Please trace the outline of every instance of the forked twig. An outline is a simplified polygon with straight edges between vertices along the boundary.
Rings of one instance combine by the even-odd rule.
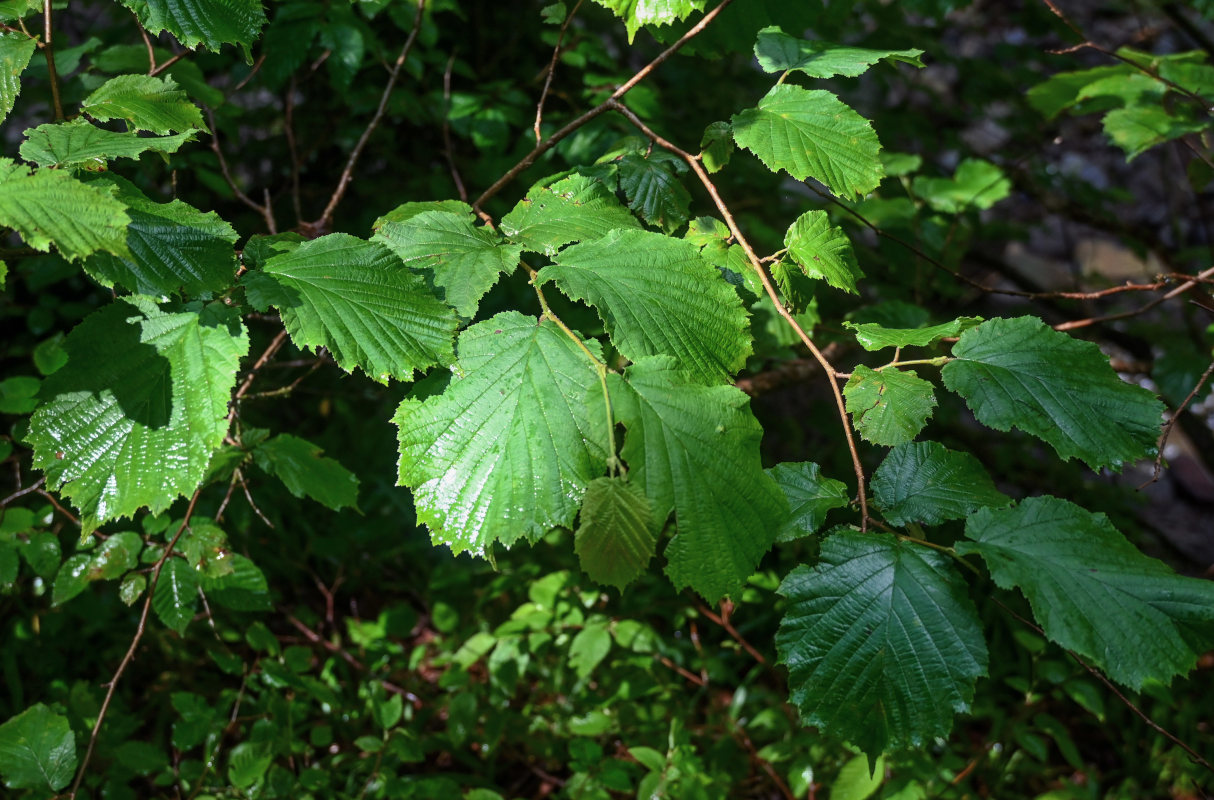
[[[561,52],[565,34],[574,17],[580,8],[583,0],[578,0],[563,22],[561,26],[549,65],[540,97],[537,103],[536,114],[533,128],[537,145],[542,141],[541,127],[544,104],[548,95]]]
[[[1154,461],[1152,477],[1136,488],[1141,489],[1157,481],[1161,474],[1165,447],[1168,439],[1174,427],[1181,415],[1191,403],[1214,371],[1214,362],[1211,362],[1182,403],[1178,406],[1173,414],[1163,426],[1157,445],[1157,455]]]

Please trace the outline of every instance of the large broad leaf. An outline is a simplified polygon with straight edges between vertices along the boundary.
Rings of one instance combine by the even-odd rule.
[[[361,368],[374,380],[386,384],[389,378],[409,381],[415,372],[451,360],[457,319],[452,311],[431,293],[421,275],[408,269],[385,245],[344,234],[330,234],[268,259],[262,270],[248,273],[244,279],[250,303],[262,310],[275,305],[293,341],[300,347],[326,347],[340,367],[348,371]]]
[[[936,404],[933,385],[912,372],[889,368],[878,372],[862,365],[856,367],[843,389],[847,410],[852,414],[857,432],[865,439],[876,444],[891,446],[910,441],[921,431]]]
[[[641,228],[640,224],[603,183],[593,178],[575,174],[550,183],[542,181],[531,188],[524,199],[500,221],[503,234],[527,250],[551,256],[561,247],[570,242],[596,239],[617,228]]]
[[[644,231],[614,231],[603,238],[567,248],[556,257],[556,264],[540,270],[538,282],[555,282],[563,292],[596,308],[603,320],[605,329],[621,354],[633,361],[652,355],[670,355],[676,357],[679,367],[688,371],[697,381],[721,383],[742,367],[751,348],[748,317],[736,293],[701,256],[699,248],[691,242]]]
[[[779,589],[789,602],[776,637],[777,653],[789,670],[790,695],[807,724],[816,725],[852,742],[872,758],[885,750],[921,746],[948,733],[955,713],[967,711],[977,678],[986,674],[987,652],[979,622],[965,585],[945,554],[888,536],[841,530],[823,541],[819,564],[793,569]]]
[[[77,761],[75,739],[67,719],[39,702],[0,725],[0,775],[9,789],[36,789],[43,795],[47,792],[56,792],[68,785],[74,774]]]
[[[321,448],[301,438],[288,434],[279,434],[259,444],[253,453],[256,464],[270,474],[279,478],[295,497],[309,497],[335,510],[344,507],[356,507],[359,484],[356,476],[334,459],[323,457]]]
[[[924,66],[920,58],[924,52],[918,49],[890,50],[861,48],[796,38],[785,33],[777,26],[770,26],[759,31],[754,51],[760,65],[765,71],[771,73],[797,70],[816,78],[827,78],[837,76],[856,77],[880,61],[906,63],[919,67]]]
[[[792,516],[776,537],[779,542],[791,541],[817,531],[824,524],[828,510],[847,506],[850,501],[846,485],[840,481],[823,477],[818,464],[810,462],[796,463],[781,463],[767,471],[777,482],[788,500]]]
[[[677,533],[666,548],[667,573],[678,589],[689,585],[710,602],[740,590],[788,517],[788,504],[778,486],[762,469],[758,452],[762,430],[749,409],[746,396],[733,386],[703,386],[685,383],[670,358],[648,358],[628,368],[626,380],[610,375],[616,417],[628,430],[621,454],[629,467],[629,479],[644,488],[659,526],[674,512]]]
[[[687,167],[680,159],[668,158],[652,153],[647,156],[630,152],[619,159],[618,166],[618,180],[630,207],[648,223],[662,228],[667,233],[671,233],[683,225],[689,218],[690,194],[678,178],[678,173]]]
[[[587,485],[605,471],[608,433],[602,400],[596,409],[587,403],[588,393],[603,396],[594,364],[581,347],[552,323],[506,311],[461,333],[454,379],[443,393],[421,402],[406,400],[396,415],[400,444],[400,483],[412,488],[419,519],[429,527],[435,541],[448,544],[455,552],[470,550],[481,553],[496,539],[509,546],[521,538],[534,541],[555,526],[571,527]],[[596,353],[598,346],[592,341],[583,345]]]
[[[223,44],[238,44],[247,48],[255,41],[266,20],[265,12],[260,0],[121,0],[122,4],[134,11],[144,29],[154,36],[167,29],[184,47],[193,48],[199,45],[217,52]]]
[[[20,92],[20,77],[27,66],[38,42],[33,38],[14,32],[0,32],[0,123],[4,120],[12,109],[16,99]]]
[[[240,358],[247,352],[247,335],[235,310],[218,303],[203,307],[198,304],[162,310],[145,297],[115,301],[87,318],[66,337],[67,365],[46,379],[42,389],[43,403],[32,416],[28,440],[34,448],[34,464],[46,472],[47,487],[60,489],[81,511],[83,533],[88,534],[103,521],[130,515],[145,505],[158,514],[180,495],[193,491],[204,478],[213,451],[220,446],[227,429],[227,409]]]
[[[970,209],[987,209],[1010,194],[1012,184],[1001,168],[990,162],[979,159],[966,159],[959,164],[952,178],[917,177],[912,184],[916,195],[934,209],[946,213],[960,213]]]
[[[1005,432],[1015,427],[1049,442],[1063,459],[1078,457],[1094,469],[1104,467],[1120,468],[1126,462],[1153,455],[1164,409],[1162,403],[1149,391],[1120,380],[1095,344],[1078,340],[1050,328],[1034,317],[990,320],[963,333],[953,350],[954,360],[944,366],[942,376],[946,387],[962,396],[980,423]]]
[[[831,224],[827,213],[823,211],[808,211],[798,218],[786,232],[785,245],[794,261],[799,264],[809,277],[823,279],[832,286],[854,294],[857,293],[856,281],[863,277],[853,252],[851,241],[843,230]]]
[[[915,442],[896,446],[874,474],[872,484],[874,502],[883,509],[887,521],[894,525],[906,525],[912,523],[937,524],[946,520],[964,518],[980,507],[1007,505],[1011,500],[998,490],[977,458],[968,453],[952,451],[935,442]]]
[[[0,225],[14,229],[28,246],[45,253],[52,242],[65,258],[72,262],[99,250],[121,255],[126,255],[126,226],[130,221],[125,205],[104,189],[84,184],[63,171],[44,169],[29,170],[9,159],[0,158]]]
[[[632,43],[637,31],[645,25],[667,25],[682,20],[695,11],[705,9],[706,0],[595,0],[598,4],[611,10],[624,21],[628,32],[628,42]]]
[[[159,576],[152,599],[153,610],[165,625],[179,634],[183,632],[193,617],[198,599],[199,573],[181,558],[170,558],[164,565]]]
[[[756,154],[772,171],[784,170],[798,180],[813,178],[824,184],[837,196],[863,195],[876,189],[883,175],[879,154],[880,144],[871,124],[829,92],[782,84],[774,87],[754,108],[745,110],[733,117],[731,123],[736,143]]]
[[[110,160],[117,158],[137,158],[144,152],[175,153],[182,144],[193,139],[198,131],[192,129],[175,135],[145,137],[133,131],[117,132],[103,129],[81,118],[66,122],[48,123],[25,131],[26,140],[20,146],[20,157],[41,166],[82,167],[86,169],[103,169]]]
[[[651,506],[642,489],[622,478],[602,477],[591,482],[586,491],[575,536],[575,550],[582,568],[592,580],[622,589],[644,571],[656,550],[656,531]]]
[[[125,74],[110,79],[96,89],[82,102],[81,110],[89,116],[100,121],[119,119],[126,121],[130,129],[162,134],[197,129],[206,130],[200,111],[171,78],[161,78],[144,75]]]
[[[978,553],[986,562],[996,583],[1003,588],[1018,587],[1025,595],[1048,638],[1094,662],[1114,680],[1136,690],[1152,679],[1167,681],[1194,668],[1198,654],[1214,646],[1214,582],[1178,576],[1164,564],[1141,554],[1102,514],[1094,514],[1064,500],[1047,496],[1026,499],[1012,509],[982,509],[967,521],[966,536],[975,541],[956,544],[959,554]]]
[[[411,268],[431,270],[435,285],[443,289],[445,301],[461,315],[470,318],[474,316],[480,299],[497,281],[499,274],[512,272],[517,266],[522,246],[503,243],[501,237],[485,226],[477,227],[471,214],[435,210],[413,215],[402,221],[389,220],[381,222],[373,239],[382,241]]]
[[[865,350],[874,351],[890,347],[929,346],[944,338],[957,337],[963,332],[983,322],[983,318],[963,316],[949,322],[929,327],[911,328],[889,328],[877,323],[863,323],[843,322],[844,326],[853,331],[857,341]]]
[[[179,200],[163,203],[154,202],[127,181],[111,176],[97,179],[98,184],[114,186],[117,199],[126,204],[130,219],[126,239],[129,255],[121,257],[107,254],[96,254],[85,263],[86,271],[105,286],[120,285],[136,293],[155,295],[168,295],[181,290],[192,296],[205,292],[219,293],[233,284],[237,265],[234,245],[238,237],[236,231],[214,212],[203,212]]]

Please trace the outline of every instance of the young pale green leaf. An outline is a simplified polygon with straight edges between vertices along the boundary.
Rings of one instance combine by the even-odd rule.
[[[162,623],[179,634],[183,633],[194,614],[198,598],[199,580],[198,573],[182,558],[169,558],[164,564],[156,584],[152,599],[152,607]]]
[[[16,32],[0,31],[0,122],[3,122],[12,109],[21,88],[20,77],[26,68],[36,47],[37,40]]]
[[[907,63],[920,68],[924,66],[921,60],[923,51],[917,49],[895,50],[870,49],[795,38],[785,33],[777,26],[770,26],[759,31],[754,51],[760,65],[768,73],[799,71],[816,78],[828,78],[836,76],[854,77],[862,74],[879,61]]]
[[[832,509],[845,507],[851,502],[846,485],[840,481],[823,477],[818,464],[810,462],[796,463],[781,463],[766,471],[780,487],[788,501],[792,514],[790,519],[777,535],[777,542],[792,541],[815,532],[824,524],[827,512]]]
[[[1201,133],[1210,127],[1209,118],[1187,119],[1170,112],[1161,105],[1142,106],[1112,110],[1105,115],[1103,121],[1104,130],[1113,142],[1125,152],[1127,163],[1151,147],[1193,133]]]
[[[626,23],[629,45],[633,42],[636,32],[645,25],[666,25],[683,20],[696,10],[703,11],[707,0],[594,0],[600,5],[611,10]]]
[[[126,227],[130,221],[125,205],[104,189],[84,184],[64,171],[45,169],[29,170],[10,159],[0,158],[0,224],[16,231],[28,246],[44,252],[53,244],[66,259],[74,261],[97,251],[105,251],[120,255],[126,255]]]
[[[253,451],[254,460],[261,469],[279,478],[295,497],[309,497],[334,510],[346,507],[357,508],[359,482],[356,476],[334,459],[323,457],[321,448],[305,440],[290,434],[279,434],[259,444]]]
[[[600,477],[590,482],[586,491],[575,536],[575,549],[583,571],[595,582],[618,587],[622,592],[626,585],[643,573],[654,554],[656,545],[656,531],[651,506],[643,491],[636,485],[618,477]]]
[[[967,159],[959,164],[952,179],[917,176],[912,184],[915,194],[935,210],[946,213],[961,213],[969,209],[987,209],[1010,194],[1011,182],[999,167],[987,161],[976,159]]]
[[[340,367],[349,372],[361,367],[372,380],[387,384],[388,379],[410,380],[415,372],[439,363],[448,363],[453,355],[453,336],[458,323],[453,312],[430,292],[422,276],[406,268],[386,245],[339,233],[318,238],[267,260],[262,270],[248,273],[244,280],[250,302],[260,310],[276,306],[295,345],[309,348],[326,347]]]
[[[627,228],[639,229],[642,225],[618,201],[608,187],[596,179],[576,174],[551,182],[549,178],[534,185],[512,211],[502,218],[500,227],[503,233],[526,250],[552,256],[561,247],[573,241],[586,241],[599,238],[614,229]]]
[[[747,316],[736,293],[703,258],[694,243],[650,232],[616,230],[597,240],[572,246],[555,256],[555,265],[542,268],[536,283],[555,282],[564,293],[595,307],[603,320],[605,329],[620,353],[633,362],[650,355],[670,355],[697,380],[708,383],[724,381],[743,366],[751,348]]]
[[[46,379],[41,393],[45,400],[32,417],[28,439],[34,450],[34,465],[45,471],[48,488],[60,489],[80,510],[85,535],[104,521],[130,515],[145,505],[158,514],[180,495],[193,491],[204,478],[213,451],[220,446],[227,429],[227,406],[235,381],[239,359],[246,353],[249,340],[235,310],[217,303],[160,309],[148,299],[136,297],[115,301],[85,319],[66,337],[67,365]]]
[[[194,48],[200,45],[217,53],[223,44],[238,44],[247,49],[257,38],[267,19],[261,0],[121,0],[122,4],[133,11],[149,34],[155,36],[166,30],[186,48]]]
[[[27,139],[20,146],[20,157],[40,166],[81,167],[90,170],[104,169],[109,160],[120,158],[138,158],[143,152],[175,153],[182,145],[195,137],[198,131],[193,129],[169,136],[144,137],[133,131],[116,132],[97,127],[81,117],[67,122],[47,123],[23,132]]]
[[[75,739],[67,718],[54,712],[43,704],[37,703],[0,725],[0,775],[9,789],[33,789],[43,794],[49,791],[53,793],[67,786],[75,772],[77,761]]]
[[[829,92],[781,84],[776,86],[754,107],[733,116],[731,123],[736,143],[756,154],[771,171],[784,170],[798,180],[812,178],[824,184],[837,196],[863,195],[876,189],[883,175],[879,154],[880,144],[871,124]]]
[[[629,367],[625,378],[609,376],[616,417],[628,429],[621,455],[629,466],[629,479],[644,488],[659,526],[674,512],[677,532],[665,550],[668,575],[677,588],[689,586],[711,603],[740,590],[788,517],[788,504],[778,486],[763,470],[758,456],[762,429],[748,407],[747,397],[733,386],[703,386],[686,383],[672,358],[648,358]]]
[[[1064,500],[1048,496],[1025,499],[1012,509],[982,509],[967,521],[966,536],[975,541],[956,544],[958,554],[980,554],[1000,588],[1018,587],[1027,598],[1035,616],[1051,640],[1093,662],[1114,680],[1137,691],[1151,679],[1169,682],[1174,675],[1186,673],[1195,666],[1197,655],[1214,644],[1214,582],[1178,576],[1162,563],[1144,556],[1101,514],[1094,514]]]
[[[734,144],[732,130],[728,122],[717,121],[710,124],[705,130],[700,144],[701,148],[701,161],[708,173],[715,173],[727,165],[734,150]]]
[[[814,210],[804,213],[791,225],[786,233],[784,243],[794,261],[801,266],[807,276],[826,280],[829,285],[854,294],[858,292],[856,283],[863,275],[854,255],[850,239],[842,229],[831,224],[827,212]]]
[[[94,255],[85,262],[85,271],[107,288],[117,284],[139,294],[168,295],[181,291],[189,295],[222,292],[233,283],[237,266],[234,245],[238,237],[236,231],[214,212],[203,212],[179,200],[163,203],[154,202],[130,183],[114,176],[106,175],[97,179],[93,184],[114,186],[116,198],[126,205],[131,221],[127,229],[126,242],[130,254],[121,257],[104,253]]]
[[[795,568],[785,579],[778,590],[789,602],[775,640],[780,661],[788,666],[791,701],[798,706],[805,724],[816,725],[852,742],[873,759],[884,750],[921,746],[948,733],[955,713],[967,711],[977,678],[986,674],[987,652],[978,617],[962,581],[946,555],[884,534],[863,534],[843,529],[824,539],[819,564]]]
[[[898,329],[885,327],[877,323],[855,323],[846,321],[842,324],[853,331],[857,341],[865,350],[874,351],[890,347],[929,346],[944,338],[957,337],[966,330],[976,326],[985,320],[981,317],[962,316],[952,321],[929,327]]]
[[[1010,499],[997,489],[980,462],[969,453],[952,451],[935,442],[910,442],[895,447],[873,475],[872,488],[875,503],[883,510],[886,520],[893,525],[903,526],[912,523],[936,524],[948,520],[965,518],[979,508],[1004,506],[1010,503]]]
[[[629,206],[648,223],[662,228],[667,234],[671,233],[688,221],[691,196],[677,176],[678,166],[684,166],[682,162],[658,157],[652,153],[649,158],[634,152],[623,156],[618,163],[618,176],[620,188],[624,191]]]
[[[1004,432],[1016,427],[1049,443],[1063,459],[1078,457],[1094,469],[1102,467],[1120,468],[1124,463],[1153,455],[1164,407],[1151,392],[1120,380],[1095,344],[1074,339],[1031,316],[1011,319],[992,319],[963,333],[953,350],[954,360],[943,366],[942,375],[946,387],[962,396],[980,423]]]
[[[533,541],[554,527],[571,527],[587,485],[605,470],[608,434],[602,402],[595,412],[586,400],[590,392],[602,397],[595,366],[582,346],[598,356],[595,342],[576,343],[552,323],[506,311],[461,333],[455,376],[445,391],[422,402],[407,399],[396,415],[400,446],[400,483],[412,488],[419,520],[428,526],[435,541],[448,544],[456,553],[469,549],[482,554],[495,539],[508,546],[522,538]]]
[[[99,121],[122,119],[134,130],[147,131],[161,135],[193,129],[206,130],[200,111],[170,77],[162,78],[144,75],[124,74],[108,80],[96,89],[82,102],[81,111]]]
[[[865,439],[876,444],[891,446],[911,441],[922,430],[936,403],[932,384],[911,372],[890,368],[878,372],[862,365],[856,367],[843,389],[847,410],[852,414],[857,432]]]
[[[503,243],[501,237],[485,226],[476,227],[472,215],[445,211],[426,211],[409,217],[403,221],[385,221],[379,225],[373,241],[382,241],[410,268],[429,270],[433,275],[434,283],[443,290],[445,301],[461,315],[468,318],[475,316],[480,299],[497,282],[499,274],[507,274],[517,267],[522,246]]]

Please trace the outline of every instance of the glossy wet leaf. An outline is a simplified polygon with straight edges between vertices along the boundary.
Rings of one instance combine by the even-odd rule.
[[[887,521],[894,526],[920,523],[932,525],[951,519],[962,519],[982,507],[1007,505],[1011,500],[997,489],[978,459],[969,453],[953,451],[935,442],[913,442],[896,446],[873,474],[872,483],[873,501],[881,508]]]
[[[169,558],[164,564],[154,590],[152,601],[152,608],[162,623],[179,634],[182,633],[194,615],[197,604],[199,580],[197,572],[182,558]]]

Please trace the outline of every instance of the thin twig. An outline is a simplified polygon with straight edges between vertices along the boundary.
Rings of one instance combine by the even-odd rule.
[[[217,158],[221,171],[222,176],[237,198],[248,207],[261,215],[266,224],[268,232],[276,235],[277,229],[275,221],[269,208],[255,202],[239,188],[232,176],[220,145],[218,130],[213,112],[209,106],[204,106],[212,136],[211,141],[211,148]]]
[[[176,63],[190,54],[190,50],[182,50],[157,66],[149,72],[149,76],[156,76],[172,67]]]
[[[721,613],[718,615],[701,603],[696,603],[698,610],[709,620],[723,629],[756,661],[760,664],[766,666],[767,662],[766,658],[743,637],[731,623],[730,616],[734,607],[730,600],[726,599],[721,601]]]
[[[64,116],[61,101],[59,84],[53,50],[52,25],[52,0],[44,0],[43,16],[44,20],[44,36],[41,46],[47,65],[54,110],[56,120],[62,120]]]
[[[294,132],[293,117],[295,103],[294,99],[297,87],[296,77],[292,73],[284,102],[285,112],[284,131],[288,147],[291,165],[292,201],[297,226],[302,221],[300,177],[301,166]]]
[[[227,97],[242,90],[252,79],[258,73],[267,56],[263,53],[256,60],[250,72],[227,93]]]
[[[231,400],[227,422],[229,427],[236,416],[238,404],[247,392],[258,372],[273,356],[283,344],[288,336],[284,328],[273,339],[251,367]]]
[[[145,633],[153,596],[163,567],[173,552],[173,548],[188,526],[203,488],[199,487],[192,496],[180,526],[153,567],[148,582],[145,600],[137,627],[129,647],[107,685],[107,690],[91,732],[86,751],[68,794],[68,798],[75,798],[92,756],[104,720],[119,681],[134,657],[136,651]]]
[[[1155,482],[1160,478],[1166,443],[1174,427],[1182,414],[1191,403],[1214,371],[1214,362],[1210,363],[1187,396],[1164,425],[1157,444],[1157,455],[1154,461],[1152,477],[1136,488],[1141,490],[1150,484]]]
[[[132,12],[134,18],[138,29],[148,52],[149,64],[149,69],[148,74],[152,75],[157,66],[155,56],[154,45],[147,31],[139,20],[137,15]]]
[[[444,72],[443,81],[444,103],[443,121],[441,130],[444,147],[444,154],[454,183],[461,201],[466,203],[468,199],[467,191],[454,160],[454,154],[452,140],[450,133],[451,81],[455,52],[453,51],[448,60]]]
[[[345,194],[352,179],[354,169],[368,141],[384,116],[390,95],[396,84],[404,64],[421,28],[425,0],[418,0],[413,27],[391,70],[388,82],[382,94],[376,111],[354,147],[331,198],[320,218],[312,225],[317,231],[324,232],[329,228],[335,211]]]
[[[540,97],[537,103],[536,114],[533,128],[537,145],[542,141],[541,128],[543,110],[550,88],[562,48],[563,40],[568,28],[584,0],[579,0],[567,16],[560,28]]]
[[[253,499],[246,480],[242,472],[238,472],[240,484],[244,495],[250,507],[269,529],[275,529],[275,525],[267,518],[257,505]]]
[[[40,490],[45,485],[45,477],[41,477],[34,483],[27,487],[18,490],[12,494],[0,501],[0,508],[4,508],[10,503],[20,497]]]

